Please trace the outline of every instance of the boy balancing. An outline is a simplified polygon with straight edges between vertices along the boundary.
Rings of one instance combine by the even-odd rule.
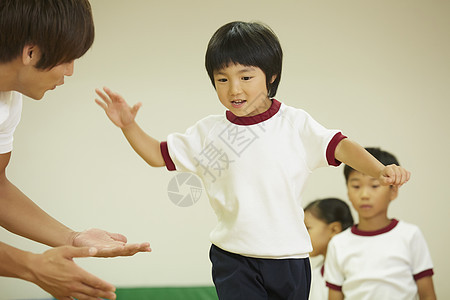
[[[417,226],[393,219],[388,218],[387,213],[389,204],[398,196],[398,186],[381,185],[378,179],[361,173],[346,165],[343,172],[346,179],[349,199],[358,214],[359,223],[351,228],[336,236],[330,241],[325,262],[325,279],[329,288],[329,299],[355,299],[359,300],[370,299],[396,300],[401,299],[417,299],[417,294],[421,300],[436,300],[432,278],[433,270],[431,258],[424,237]],[[378,148],[366,148],[369,152],[381,162],[385,164],[399,164],[394,155]]]
[[[176,133],[168,135],[167,142],[160,142],[149,136],[134,121],[141,104],[130,107],[121,96],[107,88],[97,92],[101,99],[96,101],[105,111],[110,120],[121,129],[134,150],[151,166],[195,173],[201,178],[219,222],[210,235],[212,245],[210,253],[213,279],[220,299],[308,299],[310,283],[310,267],[308,254],[313,249],[304,222],[300,195],[304,184],[311,171],[321,166],[338,165],[343,162],[362,172],[377,178],[384,184],[401,185],[409,180],[409,172],[398,166],[384,166],[360,146],[346,138],[338,130],[328,130],[314,120],[305,111],[288,106],[274,99],[281,76],[282,62],[282,51],[277,36],[266,26],[259,23],[233,22],[220,27],[214,34],[208,45],[206,55],[206,68],[221,103],[228,109],[225,114],[209,116],[199,121],[183,134]]]

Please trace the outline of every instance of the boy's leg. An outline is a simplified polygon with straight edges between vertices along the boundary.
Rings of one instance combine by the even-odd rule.
[[[217,293],[220,300],[259,300],[268,299],[267,293],[263,284],[263,280],[259,272],[258,259],[249,258],[222,250],[214,245],[211,245],[210,256],[212,264],[212,274]]]
[[[309,258],[302,259],[261,259],[261,272],[263,277],[269,300],[307,300],[309,296],[311,280],[311,270]]]

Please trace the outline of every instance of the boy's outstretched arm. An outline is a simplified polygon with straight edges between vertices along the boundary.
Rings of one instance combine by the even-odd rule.
[[[103,108],[111,121],[122,130],[126,138],[134,150],[150,165],[154,167],[159,167],[166,166],[160,149],[160,142],[145,133],[134,120],[138,111],[142,104],[140,103],[136,104],[131,108],[123,98],[123,97],[107,88],[104,88],[104,93],[100,90],[96,88],[96,92],[102,100],[95,99],[96,103]]]
[[[335,155],[336,159],[350,166],[354,169],[360,172],[378,179],[382,185],[393,185],[400,186],[407,182],[410,178],[410,172],[402,167],[395,165],[391,165],[385,166],[381,163],[360,145],[349,139],[343,139],[336,148]]]
[[[329,289],[328,300],[343,300],[344,298],[344,294],[340,291],[338,291],[333,289]]]
[[[436,295],[435,293],[433,281],[431,276],[427,276],[419,279],[416,282],[418,290],[419,298],[421,300],[436,300]]]

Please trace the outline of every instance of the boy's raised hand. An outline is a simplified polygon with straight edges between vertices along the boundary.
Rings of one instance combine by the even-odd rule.
[[[96,103],[105,110],[106,114],[113,123],[120,128],[125,128],[134,122],[137,113],[139,109],[143,104],[139,102],[132,107],[117,93],[112,92],[109,88],[105,87],[103,88],[104,94],[100,89],[96,89],[97,94],[103,101],[96,99],[95,100]]]
[[[401,186],[409,180],[410,178],[411,173],[402,167],[397,165],[392,164],[392,165],[385,166],[382,170],[379,177],[379,180],[382,185],[388,185]]]

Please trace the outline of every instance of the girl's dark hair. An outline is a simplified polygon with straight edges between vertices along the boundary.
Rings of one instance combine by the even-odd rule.
[[[274,97],[277,91],[281,76],[283,53],[278,39],[274,32],[267,26],[261,23],[253,22],[244,22],[236,21],[224,25],[215,32],[208,44],[205,59],[205,63],[206,69],[213,85],[215,88],[214,75],[214,71],[220,70],[232,64],[238,64],[257,67],[263,71],[266,77],[266,84],[269,97]],[[271,81],[273,76],[277,76],[272,84]]]
[[[0,0],[0,63],[9,62],[22,54],[23,48],[27,45],[34,45],[38,47],[42,56],[35,66],[39,69],[49,69],[63,63],[67,63],[84,55],[91,46],[94,39],[94,26],[91,8],[88,0]]]
[[[343,201],[337,198],[327,198],[323,199],[316,200],[310,203],[305,207],[304,211],[309,211],[312,215],[328,224],[335,222],[339,222],[344,230],[352,226],[354,222],[349,206]]]
[[[366,147],[365,149],[373,156],[385,166],[393,164],[400,166],[400,165],[396,157],[392,154],[379,148],[375,147]],[[351,172],[355,171],[354,170],[353,168],[345,164],[344,169],[344,174],[346,182],[347,182]]]

